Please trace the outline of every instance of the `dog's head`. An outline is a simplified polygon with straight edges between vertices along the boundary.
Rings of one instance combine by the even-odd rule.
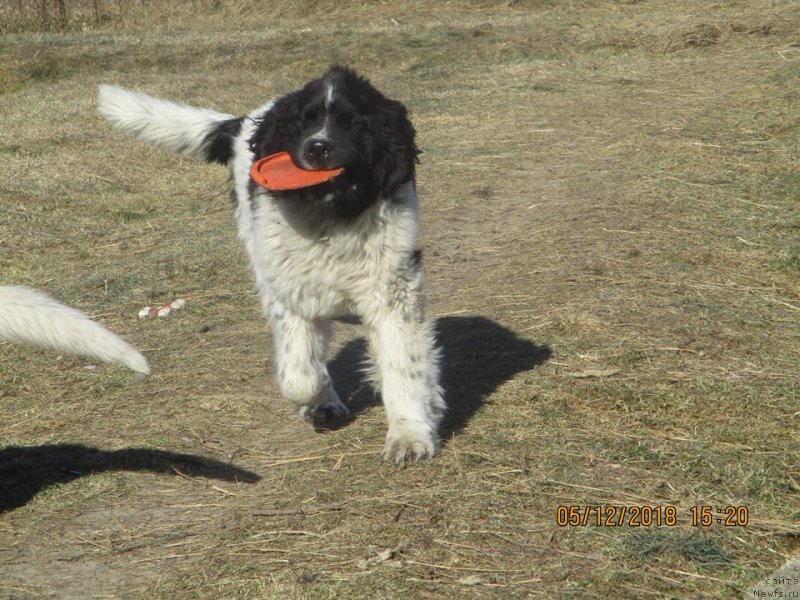
[[[344,168],[344,172],[332,181],[307,190],[322,196],[333,194],[339,213],[357,215],[379,197],[390,197],[397,187],[413,178],[419,151],[415,143],[415,132],[403,104],[385,97],[366,80],[347,67],[334,66],[322,77],[312,81],[299,90],[279,98],[259,123],[249,143],[256,159],[283,151],[289,152],[297,165],[308,170]]]

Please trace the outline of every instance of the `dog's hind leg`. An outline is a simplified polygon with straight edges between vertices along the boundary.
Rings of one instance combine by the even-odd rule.
[[[278,384],[284,397],[294,404],[299,415],[310,421],[330,421],[345,418],[350,414],[349,409],[342,403],[332,385],[325,362],[325,358],[331,327],[330,321],[326,319],[317,319],[309,320],[292,313],[279,303],[275,302],[270,309],[270,322],[273,332],[275,347],[275,371]]]

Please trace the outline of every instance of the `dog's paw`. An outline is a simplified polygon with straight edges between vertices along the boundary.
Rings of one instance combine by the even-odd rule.
[[[326,423],[333,422],[345,419],[351,414],[349,409],[339,398],[335,390],[331,386],[327,399],[314,406],[299,406],[296,413],[308,422],[313,423]]]
[[[432,432],[428,426],[419,423],[403,422],[391,427],[388,432],[385,445],[381,455],[383,461],[397,465],[401,465],[408,461],[416,461],[432,457],[439,450],[439,441],[437,436]]]

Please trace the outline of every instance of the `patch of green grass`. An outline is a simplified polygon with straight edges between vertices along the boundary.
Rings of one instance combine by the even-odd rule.
[[[659,452],[655,451],[649,447],[649,443],[645,440],[623,440],[613,443],[610,447],[602,449],[602,457],[608,460],[629,464],[646,465],[657,467],[663,458]]]
[[[800,172],[795,170],[786,172],[780,172],[770,177],[763,190],[765,199],[770,202],[779,202],[786,205],[790,209],[797,206],[800,201]]]
[[[61,71],[59,63],[54,56],[46,55],[41,57],[38,61],[31,65],[27,73],[28,77],[35,82],[48,81],[54,82],[61,77]]]
[[[792,241],[791,241],[785,253],[785,257],[779,260],[778,264],[782,267],[787,269],[797,274],[800,274],[800,236],[798,236]]]
[[[0,146],[0,154],[5,154],[14,156],[19,154],[22,149],[20,145],[13,144],[6,145]]]
[[[726,567],[732,563],[731,557],[721,548],[716,540],[699,529],[690,530],[674,529],[661,529],[654,531],[634,531],[627,535],[624,542],[627,555],[632,558],[641,559],[656,557],[668,560],[677,558],[697,564],[706,569],[717,569],[721,567]]]
[[[147,212],[121,211],[117,214],[116,221],[123,225],[132,223],[146,219],[149,216]]]

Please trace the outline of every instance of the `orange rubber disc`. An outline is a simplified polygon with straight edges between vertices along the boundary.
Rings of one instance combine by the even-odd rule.
[[[296,166],[288,152],[281,152],[258,160],[252,165],[250,174],[254,181],[259,185],[271,190],[290,190],[313,186],[330,180],[343,172],[343,168],[324,170],[306,170]]]

